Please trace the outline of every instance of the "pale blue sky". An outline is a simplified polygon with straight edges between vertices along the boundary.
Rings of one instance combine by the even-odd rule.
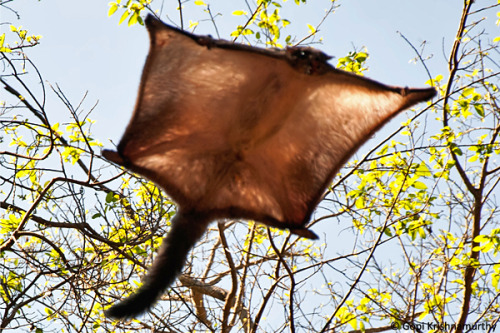
[[[17,26],[21,25],[31,33],[43,36],[40,46],[25,50],[41,72],[45,81],[53,85],[58,84],[73,104],[77,105],[88,90],[88,96],[83,108],[87,111],[99,100],[90,118],[97,121],[93,128],[93,136],[109,148],[113,147],[109,139],[117,143],[123,132],[133,110],[138,86],[149,43],[146,29],[138,24],[129,28],[124,24],[118,27],[119,13],[108,18],[108,0],[87,0],[83,1],[67,0],[16,0],[9,4],[22,15],[20,20],[7,10],[1,9],[2,20]],[[430,58],[427,63],[432,76],[440,74],[447,78],[447,57],[455,36],[462,9],[462,0],[340,0],[336,12],[325,21],[318,35],[323,37],[323,44],[316,47],[337,58],[343,57],[355,47],[361,49],[365,45],[370,55],[367,76],[387,84],[422,87],[428,79],[426,71],[421,64],[410,62],[416,55],[410,46],[396,32],[401,31],[419,50],[422,42],[428,42],[423,55]],[[284,9],[282,16],[292,21],[288,34],[303,36],[308,32],[307,24],[317,25],[330,4],[330,0],[314,0],[314,6],[310,5],[297,7],[289,0]],[[244,23],[244,18],[232,16],[231,11],[245,8],[243,0],[228,1],[204,0],[212,3],[211,9],[215,13],[222,12],[217,22],[221,37],[228,39],[230,33],[238,23]],[[47,112],[51,123],[66,121],[71,119],[68,111],[52,92],[48,91]],[[350,250],[340,233],[342,229],[336,226],[327,237],[332,251]],[[177,0],[166,0],[162,18],[168,13],[170,18],[177,19]],[[185,16],[187,20],[207,16],[200,16],[200,10],[190,3],[186,5]],[[216,35],[211,22],[202,22],[197,29],[196,33]],[[489,19],[486,32],[493,38],[500,35],[500,29]],[[497,11],[485,11],[473,16],[475,20],[488,15],[495,16]],[[403,113],[390,124],[398,124],[408,116]],[[10,31],[9,25],[0,25],[0,33]],[[189,15],[192,8],[197,10],[193,18]],[[333,229],[324,222],[321,229]],[[314,230],[326,241],[319,228]],[[489,3],[493,0],[476,0],[480,3]],[[369,141],[365,147],[373,146]]]
[[[9,21],[16,26],[21,25],[31,33],[43,35],[41,45],[28,51],[30,56],[48,83],[59,85],[73,103],[77,104],[87,90],[87,110],[99,99],[99,104],[90,117],[98,121],[93,129],[95,137],[110,148],[109,139],[117,142],[127,123],[134,106],[137,88],[148,47],[148,38],[144,27],[138,25],[128,28],[125,23],[118,27],[119,14],[107,18],[108,1],[98,0],[77,1],[59,0],[43,1],[17,0],[10,4],[22,15],[20,21],[4,9],[2,21]],[[349,51],[366,46],[370,55],[368,76],[385,83],[407,86],[423,86],[428,77],[421,64],[409,63],[416,54],[398,34],[400,30],[417,48],[425,40],[428,44],[425,50],[425,56],[434,55],[428,62],[432,75],[446,74],[446,60],[441,51],[450,49],[461,12],[461,1],[443,0],[423,0],[419,1],[399,0],[346,0],[337,2],[340,6],[323,24],[318,35],[323,37],[323,45],[316,45],[323,51],[338,58],[345,56]],[[317,24],[330,4],[327,0],[318,0],[312,5],[298,7],[291,3],[284,4],[282,16],[292,21],[288,34],[303,36],[308,32],[307,24]],[[212,11],[222,13],[217,22],[222,38],[229,38],[230,31],[245,18],[232,16],[231,11],[245,8],[244,1],[221,2],[215,0],[211,6]],[[58,121],[58,112],[66,112],[61,104],[49,93],[49,115],[53,122]],[[175,9],[178,1],[166,0],[162,17],[179,18]],[[196,33],[216,35],[211,22],[202,22],[197,29]],[[186,4],[185,17],[191,18],[190,12],[195,11],[194,18],[206,18],[197,6]],[[8,30],[8,25],[0,26],[3,31]]]

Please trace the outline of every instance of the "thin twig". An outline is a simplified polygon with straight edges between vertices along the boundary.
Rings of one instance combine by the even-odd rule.
[[[425,69],[429,78],[430,83],[431,81],[432,86],[434,86],[433,82],[432,77],[428,68],[420,53],[415,47],[402,33],[398,31],[399,35],[407,42],[414,51]]]
[[[234,262],[230,253],[226,238],[224,234],[224,223],[219,221],[218,226],[220,240],[228,263],[230,268],[231,278],[232,282],[231,289],[226,298],[223,311],[223,315],[221,331],[223,333],[229,332],[230,328],[228,318],[229,320],[230,311],[234,303],[235,296],[237,291],[237,287],[238,281]]]

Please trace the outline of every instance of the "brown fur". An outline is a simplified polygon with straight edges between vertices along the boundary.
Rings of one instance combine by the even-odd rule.
[[[104,156],[157,183],[176,201],[182,212],[173,220],[173,226],[143,286],[127,300],[111,308],[107,314],[119,318],[134,316],[149,308],[180,271],[188,251],[202,234],[209,221],[220,218],[252,219],[269,225],[288,229],[302,237],[317,238],[305,225],[334,175],[353,153],[377,130],[402,110],[434,96],[436,90],[393,87],[331,67],[327,62],[328,56],[317,50],[306,48],[290,48],[286,50],[266,50],[190,34],[168,26],[150,16],[146,20],[151,39],[150,50],[143,73],[135,111],[118,148],[118,152],[103,152]]]

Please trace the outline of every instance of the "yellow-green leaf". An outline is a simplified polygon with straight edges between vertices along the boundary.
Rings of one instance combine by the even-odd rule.
[[[311,25],[312,24],[307,24],[308,27],[311,33],[311,34],[315,34],[316,32],[316,28]]]
[[[412,187],[417,188],[415,189],[419,189],[423,190],[428,188],[427,187],[425,183],[419,181],[415,181],[412,185]]]
[[[232,15],[239,16],[243,15],[247,15],[247,12],[240,10],[235,10],[237,11],[233,11]]]
[[[118,24],[120,25],[121,24],[126,20],[130,13],[127,11],[125,11],[122,15],[120,19]]]
[[[111,4],[110,2],[110,8],[108,12],[108,16],[110,16],[114,14],[117,10],[118,9],[118,5],[117,4],[112,2]]]
[[[137,12],[134,12],[131,16],[128,22],[128,26],[131,26],[137,23],[138,22],[138,18],[139,16]]]

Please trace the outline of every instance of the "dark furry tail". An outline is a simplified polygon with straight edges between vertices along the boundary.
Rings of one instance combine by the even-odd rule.
[[[176,215],[172,220],[172,227],[168,234],[163,241],[162,245],[149,271],[144,280],[144,284],[133,294],[124,300],[114,305],[104,312],[108,317],[120,319],[135,317],[150,308],[161,295],[167,287],[171,285],[182,269],[188,253],[205,231],[209,222],[205,217],[195,214],[184,214],[178,211]]]

